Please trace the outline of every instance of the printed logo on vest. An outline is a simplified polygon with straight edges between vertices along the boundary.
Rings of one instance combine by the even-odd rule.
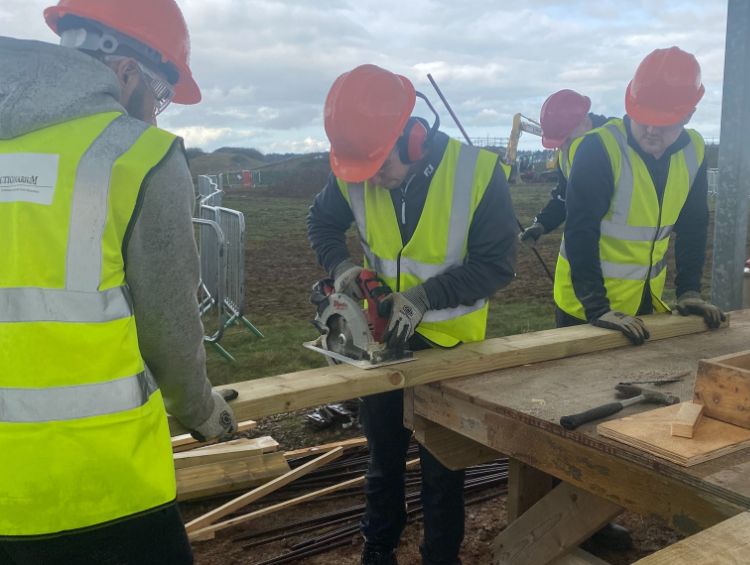
[[[46,205],[51,205],[53,200],[57,182],[59,155],[55,154],[15,153],[0,154],[0,203],[7,202],[25,202]]]

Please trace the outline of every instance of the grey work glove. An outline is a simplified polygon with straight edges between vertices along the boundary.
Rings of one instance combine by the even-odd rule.
[[[536,222],[529,227],[522,231],[518,236],[520,242],[529,245],[534,245],[542,235],[546,233],[544,226],[540,223]]]
[[[363,268],[359,266],[347,259],[343,261],[335,268],[333,273],[334,283],[334,288],[335,292],[345,294],[356,300],[360,300],[364,298],[362,291],[359,286],[357,279]]]
[[[424,314],[430,307],[427,295],[421,284],[410,289],[389,295],[385,300],[386,304],[390,303],[390,317],[388,326],[383,336],[383,341],[390,348],[394,349],[405,348],[410,338],[414,333]]]
[[[708,327],[714,329],[719,327],[722,322],[726,320],[726,315],[716,306],[702,299],[699,293],[695,291],[688,291],[678,297],[676,306],[679,313],[684,316],[693,315],[698,315],[703,317]]]
[[[198,441],[203,442],[223,439],[232,435],[237,429],[237,425],[235,417],[232,410],[229,406],[226,401],[237,398],[238,392],[232,389],[225,389],[220,391],[212,391],[212,397],[214,404],[213,410],[206,421],[191,431],[191,435]]]
[[[630,316],[618,311],[610,310],[591,322],[593,325],[604,328],[621,331],[635,345],[640,345],[650,338],[650,333],[641,319],[636,317]]]

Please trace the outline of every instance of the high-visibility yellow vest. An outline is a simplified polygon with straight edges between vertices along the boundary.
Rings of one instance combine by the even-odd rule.
[[[602,274],[611,308],[635,316],[641,303],[645,286],[648,281],[655,312],[667,312],[670,308],[661,300],[666,278],[666,254],[669,238],[704,158],[704,140],[695,130],[687,130],[691,142],[671,156],[668,176],[661,206],[649,171],[637,152],[628,145],[624,122],[620,119],[614,119],[587,134],[599,136],[610,160],[615,187],[609,210],[602,220],[600,228],[599,251]],[[555,275],[554,296],[556,304],[565,312],[582,320],[586,319],[584,308],[574,293],[569,264],[563,239],[558,258]],[[580,144],[573,144],[570,152],[576,151]]]
[[[405,247],[402,242],[398,221],[389,190],[368,183],[348,184],[339,180],[339,188],[351,207],[364,251],[366,264],[373,270],[395,291],[404,291],[463,264],[467,255],[468,234],[475,211],[487,188],[498,161],[498,154],[464,145],[452,139],[448,142],[443,158],[432,176],[422,214],[412,237]],[[416,331],[435,344],[451,348],[461,342],[481,341],[485,338],[488,308],[487,299],[479,299],[473,304],[426,312]]]
[[[558,150],[558,164],[562,173],[564,178],[567,180],[569,177],[570,168],[571,164],[570,155],[570,149],[562,149],[562,148]]]
[[[0,392],[0,536],[24,536],[56,533],[97,525],[163,505],[176,499],[176,487],[168,426],[162,397],[140,354],[135,319],[125,278],[123,248],[145,178],[170,150],[176,139],[173,135],[119,113],[102,113],[59,124],[0,142]]]

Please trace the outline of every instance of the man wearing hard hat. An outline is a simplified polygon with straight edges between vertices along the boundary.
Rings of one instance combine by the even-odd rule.
[[[322,266],[334,277],[336,290],[361,299],[356,279],[362,267],[351,260],[344,235],[353,222],[357,227],[367,263],[394,291],[387,334],[389,346],[422,349],[432,346],[453,347],[463,342],[481,341],[485,336],[489,296],[513,279],[516,237],[515,222],[504,172],[496,154],[459,143],[438,130],[437,114],[433,123],[411,116],[417,97],[425,99],[406,78],[373,65],[362,65],[340,76],[329,91],[324,110],[325,129],[331,144],[330,158],[332,173],[324,189],[316,196],[308,218],[308,236]],[[367,510],[362,527],[366,541],[361,563],[368,565],[395,564],[395,550],[406,522],[404,483],[406,453],[412,432],[403,426],[403,390],[363,397],[360,414],[371,455],[366,484]],[[450,471],[424,448],[419,448],[423,478],[422,496],[425,530],[421,551],[424,564],[456,564],[464,532],[463,471]]]
[[[201,97],[188,65],[190,36],[175,0],[63,0],[43,12],[48,25],[61,37],[61,46],[0,37],[0,172],[0,450],[0,564],[189,564],[194,560],[177,507],[173,460],[165,408],[199,439],[212,439],[227,435],[236,427],[231,410],[206,379],[202,328],[196,303],[199,269],[191,222],[193,190],[181,139],[155,127],[156,116],[171,103],[195,104]]]
[[[542,235],[557,229],[565,220],[566,214],[565,202],[567,182],[570,168],[569,151],[572,142],[592,129],[604,125],[610,118],[590,112],[591,102],[588,97],[567,88],[551,94],[545,101],[540,111],[540,122],[542,129],[542,145],[548,149],[557,149],[557,184],[551,192],[550,199],[541,211],[535,217],[532,224],[519,234],[519,241],[533,245]]]
[[[637,315],[670,311],[662,298],[666,277],[666,254],[671,233],[675,233],[677,310],[684,315],[701,315],[711,329],[718,327],[725,316],[717,307],[703,300],[700,293],[707,238],[708,215],[706,166],[704,160],[704,141],[698,132],[685,128],[704,93],[699,64],[694,56],[676,47],[654,50],[641,62],[624,96],[627,115],[591,132],[571,148],[572,162],[568,188],[566,226],[556,268],[554,294],[559,325],[570,325],[588,322],[594,325],[620,331],[635,344],[640,344],[649,338],[648,328]]]

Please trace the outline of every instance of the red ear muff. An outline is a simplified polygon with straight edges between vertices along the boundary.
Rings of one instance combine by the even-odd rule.
[[[405,165],[419,161],[425,157],[425,147],[429,132],[429,125],[427,121],[422,118],[416,117],[411,117],[408,121],[403,133],[398,141],[398,146],[400,159]]]

